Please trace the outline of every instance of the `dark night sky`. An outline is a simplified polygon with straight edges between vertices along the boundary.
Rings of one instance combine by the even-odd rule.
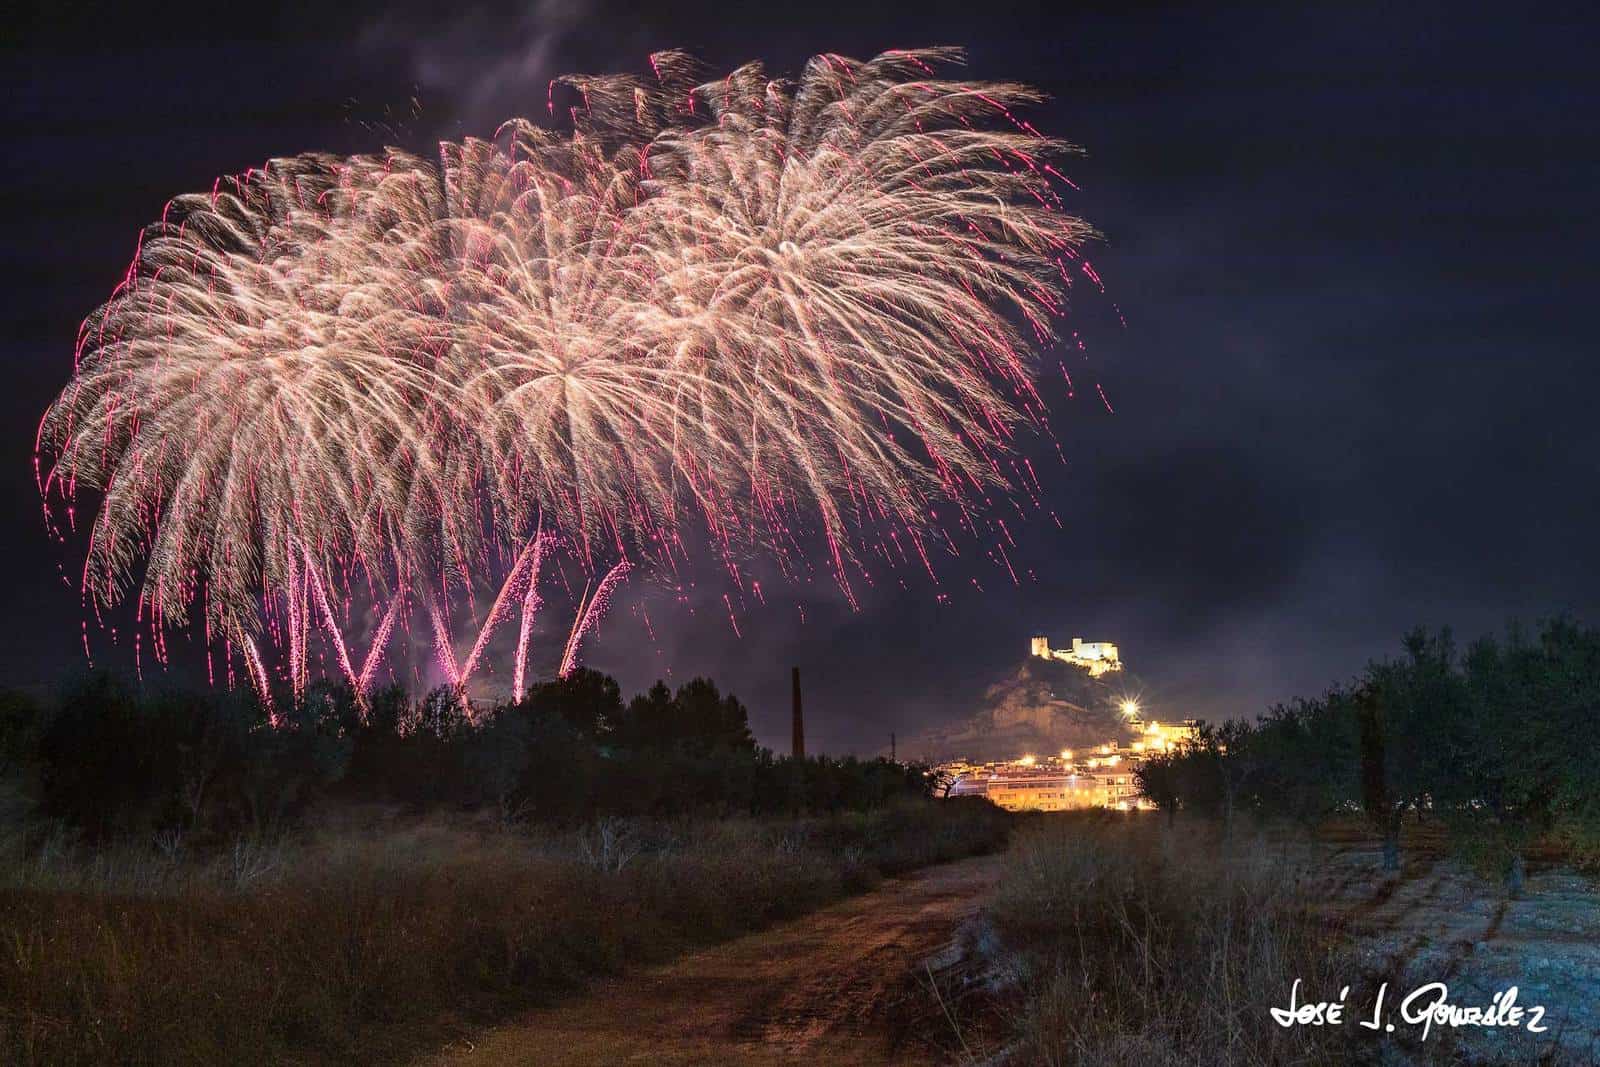
[[[997,5],[720,4],[645,14],[582,0],[515,7],[446,6],[451,15],[343,14],[335,2],[275,15],[268,5],[217,5],[162,20],[65,5],[18,21],[1,49],[6,144],[0,482],[12,515],[1,527],[0,683],[42,685],[80,663],[78,599],[60,576],[79,562],[45,540],[29,463],[37,417],[68,377],[76,322],[111,291],[142,227],[170,197],[272,157],[313,149],[351,152],[490,131],[511,113],[542,114],[546,81],[561,71],[643,71],[649,50],[686,46],[721,69],[754,57],[789,73],[817,50],[866,56],[891,46],[966,45],[973,76],[1031,81],[1053,96],[1035,123],[1088,149],[1070,169],[1083,190],[1071,203],[1109,237],[1095,258],[1111,297],[1079,292],[1076,310],[1089,355],[1071,354],[1084,380],[1102,382],[1117,411],[1049,387],[1067,463],[1040,466],[1063,527],[1036,517],[1015,556],[1036,578],[1017,587],[979,551],[947,570],[952,603],[936,610],[927,580],[878,586],[852,615],[824,583],[748,605],[732,638],[712,568],[688,607],[636,581],[587,658],[637,688],[667,664],[677,679],[708,672],[741,694],[765,743],[785,738],[788,664],[803,666],[813,748],[866,750],[972,708],[981,687],[1019,660],[1030,631],[1119,641],[1159,714],[1241,715],[1351,675],[1418,621],[1471,634],[1564,610],[1600,620],[1600,425],[1591,323],[1597,288],[1595,17],[1579,7],[1332,5],[1318,11],[1061,4],[1040,12]],[[417,93],[423,110],[392,133],[375,128]],[[654,648],[631,610],[644,603],[662,639]]]

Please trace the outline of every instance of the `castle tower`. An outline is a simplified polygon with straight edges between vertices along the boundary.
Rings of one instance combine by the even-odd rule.
[[[1031,638],[1030,645],[1030,655],[1042,658],[1050,658],[1051,652],[1049,645],[1049,641],[1046,636],[1036,635]]]

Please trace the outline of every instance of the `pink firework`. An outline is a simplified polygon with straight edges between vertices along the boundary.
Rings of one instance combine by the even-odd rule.
[[[95,615],[131,596],[157,658],[165,658],[164,630],[200,618],[209,640],[240,651],[253,684],[271,700],[262,637],[281,650],[278,679],[303,692],[313,640],[327,643],[338,671],[362,694],[413,608],[425,613],[440,674],[463,691],[489,657],[495,632],[519,612],[509,688],[521,694],[542,566],[559,547],[589,574],[557,670],[569,674],[621,581],[638,565],[680,566],[693,524],[740,583],[739,555],[758,548],[801,570],[814,534],[843,589],[871,556],[932,571],[927,543],[953,545],[940,515],[970,529],[995,490],[1036,488],[1011,456],[1017,427],[1044,420],[1032,375],[1075,275],[1097,278],[1080,256],[1092,230],[1062,207],[1056,162],[1069,146],[1038,134],[1019,114],[1038,97],[1024,86],[943,78],[960,52],[937,49],[858,59],[816,56],[795,81],[770,78],[754,63],[712,80],[682,52],[652,56],[652,76],[560,78],[578,98],[566,133],[512,120],[492,140],[442,144],[436,161],[403,154],[294,157],[175,201],[145,233],[124,284],[83,324],[74,376],[40,423],[37,467],[48,523],[64,535],[78,522],[80,493],[99,497],[84,533],[83,598]],[[376,620],[359,667],[348,634],[355,618]],[[450,630],[465,615],[473,639],[459,655]]]

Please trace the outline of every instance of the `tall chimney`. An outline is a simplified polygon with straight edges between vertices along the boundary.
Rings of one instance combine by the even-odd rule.
[[[799,669],[796,665],[792,670],[792,753],[794,757],[802,759],[805,755],[804,729]]]

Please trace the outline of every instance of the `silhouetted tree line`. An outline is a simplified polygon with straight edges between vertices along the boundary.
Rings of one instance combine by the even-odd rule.
[[[415,701],[399,686],[379,691],[360,707],[350,686],[319,681],[297,700],[282,694],[275,726],[254,696],[238,691],[142,690],[111,674],[94,673],[69,685],[49,709],[15,692],[0,693],[0,775],[23,779],[41,815],[64,821],[93,839],[162,832],[218,836],[283,827],[320,802],[386,803],[410,809],[488,811],[504,819],[562,820],[599,814],[656,815],[865,810],[930,788],[925,770],[884,760],[780,757],[756,745],[743,704],[700,677],[672,690],[660,682],[625,704],[615,679],[582,668],[568,677],[537,685],[520,701],[471,710],[450,690],[438,689]]]
[[[1405,636],[1403,658],[1371,663],[1358,679],[1318,697],[1278,706],[1256,722],[1199,723],[1197,740],[1178,751],[1148,760],[1134,772],[1144,795],[1173,819],[1180,808],[1220,817],[1230,829],[1235,815],[1244,810],[1310,822],[1338,812],[1363,812],[1382,836],[1385,868],[1399,868],[1401,820],[1409,813],[1442,821],[1454,849],[1475,864],[1503,875],[1512,894],[1521,891],[1525,848],[1536,836],[1559,834],[1582,861],[1600,859],[1600,631],[1560,618],[1530,634],[1515,627],[1503,638],[1485,637],[1459,655],[1448,630],[1434,634],[1418,629]]]

